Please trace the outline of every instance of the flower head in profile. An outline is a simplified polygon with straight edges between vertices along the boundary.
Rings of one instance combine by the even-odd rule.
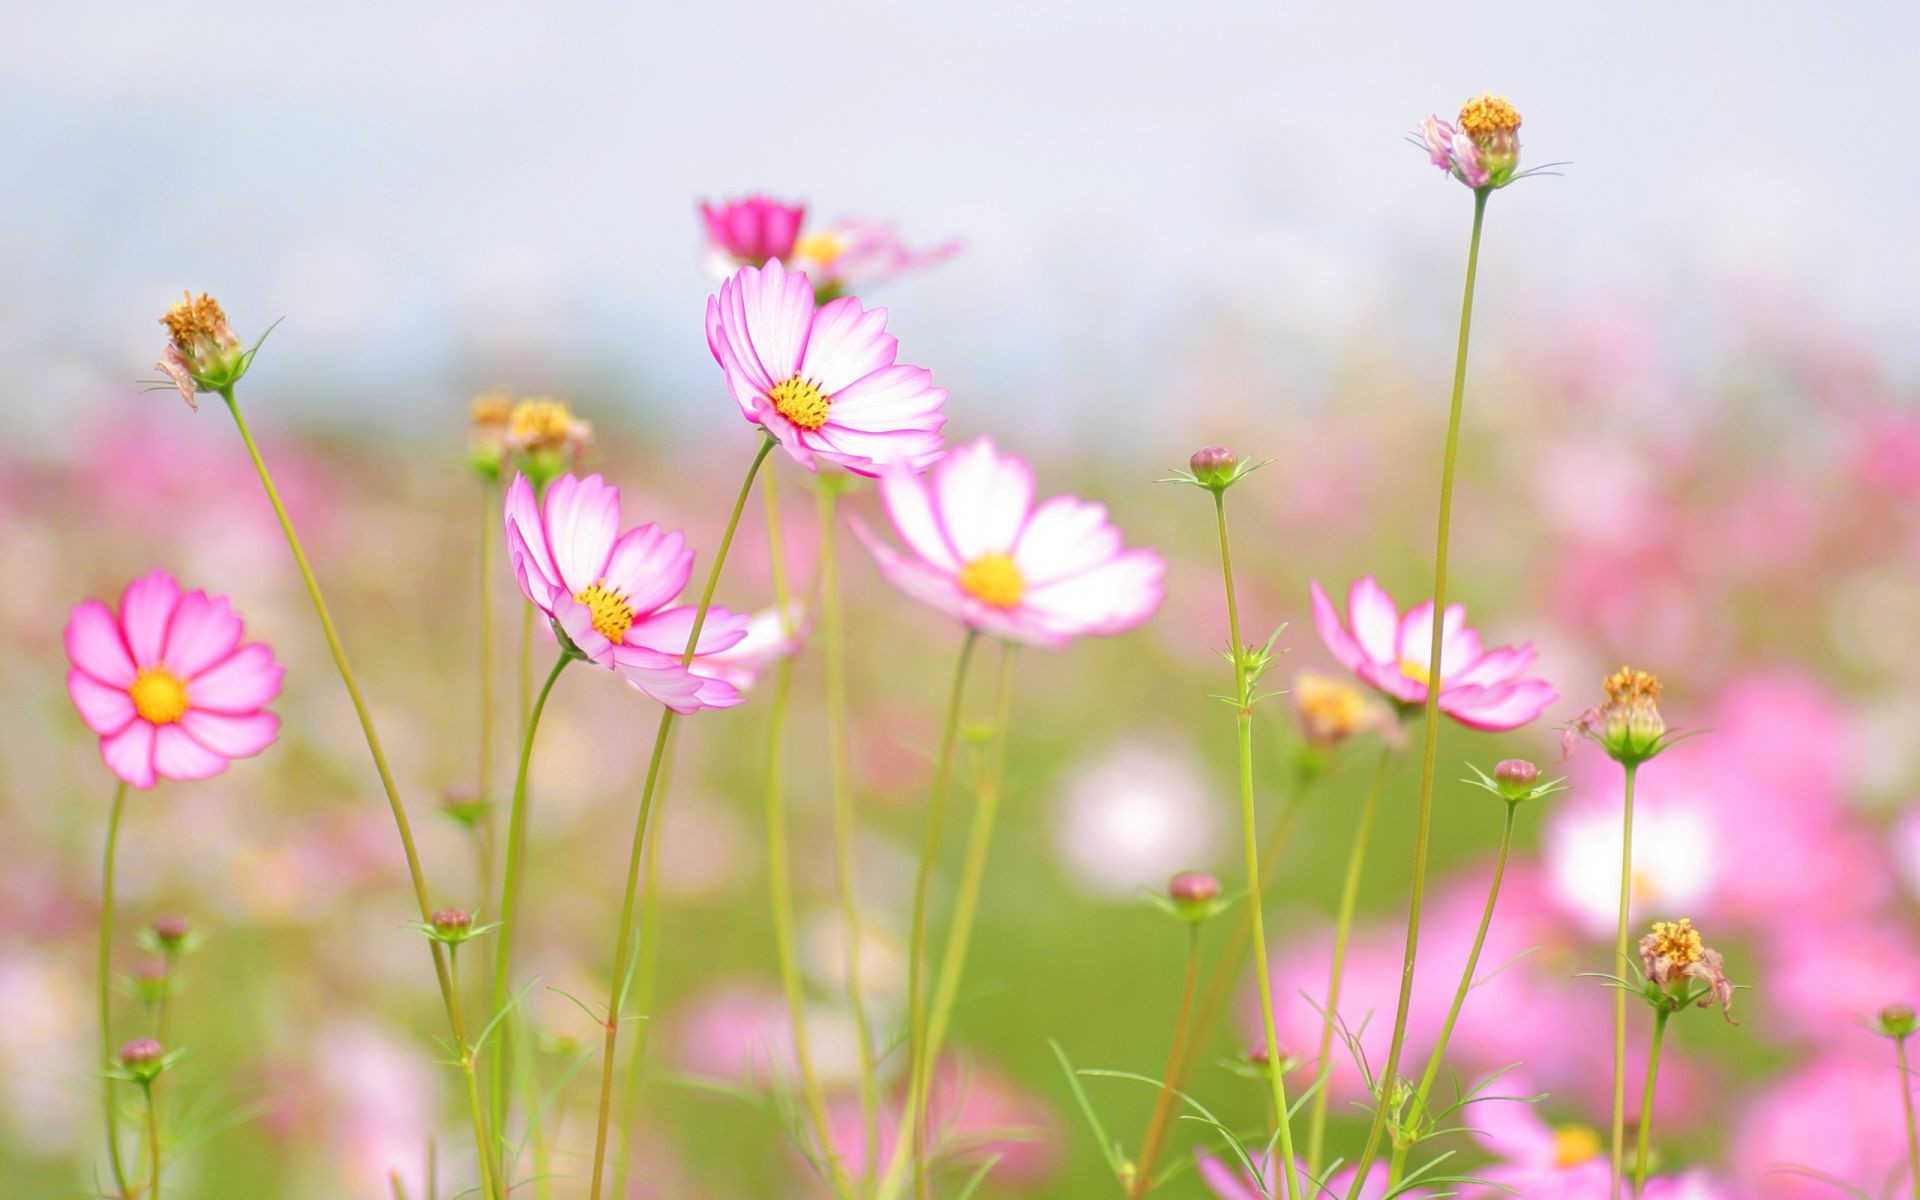
[[[805,204],[792,204],[757,194],[714,204],[702,201],[699,207],[707,238],[707,254],[722,279],[742,266],[761,266],[772,260],[786,260],[792,254],[806,211]]]
[[[1296,719],[1307,742],[1320,750],[1331,751],[1358,734],[1385,725],[1385,713],[1371,696],[1342,677],[1327,672],[1304,670],[1295,675],[1290,692]]]
[[[477,475],[489,481],[498,481],[506,460],[506,437],[513,404],[511,396],[503,391],[494,391],[475,396],[470,404],[470,429],[468,463]]]
[[[1355,582],[1350,588],[1346,624],[1317,580],[1311,587],[1313,616],[1323,644],[1342,665],[1407,713],[1425,704],[1434,673],[1431,662],[1434,606],[1429,600],[1401,615],[1393,600],[1370,575]],[[1515,729],[1536,719],[1558,696],[1546,681],[1525,675],[1537,656],[1529,644],[1485,649],[1477,632],[1466,626],[1464,606],[1450,604],[1443,615],[1438,710],[1474,729],[1500,731]]]
[[[1034,506],[1032,473],[1024,459],[1000,452],[984,437],[950,453],[923,477],[900,464],[880,478],[881,500],[906,551],[897,550],[856,523],[855,530],[875,556],[882,573],[894,586],[982,633],[1017,642],[1060,649],[1078,635],[1123,633],[1146,621],[1160,604],[1165,562],[1152,550],[1124,548],[1121,532],[1108,522],[1105,507],[1062,494]]]
[[[925,249],[911,249],[891,224],[867,219],[842,219],[821,229],[802,233],[793,244],[788,266],[804,271],[815,283],[822,301],[885,281],[903,273],[935,265],[957,254],[962,244],[956,239]]]
[[[754,613],[746,620],[744,636],[729,648],[698,654],[689,666],[696,675],[724,681],[742,692],[749,691],[765,668],[797,653],[804,642],[804,620],[797,604],[784,616],[777,607]]]
[[[1430,162],[1472,189],[1500,188],[1531,172],[1517,172],[1520,155],[1519,131],[1522,121],[1520,114],[1504,96],[1484,92],[1464,103],[1454,124],[1432,115],[1422,120],[1412,140],[1427,152]]]
[[[1603,681],[1604,703],[1589,708],[1562,732],[1564,752],[1570,755],[1580,739],[1590,740],[1622,765],[1636,765],[1660,754],[1683,735],[1668,729],[1660,710],[1661,681],[1650,672],[1623,666]]]
[[[590,424],[575,417],[566,403],[545,396],[521,399],[508,410],[502,445],[516,467],[542,486],[576,466],[590,443],[592,432]]]
[[[1721,954],[1705,945],[1701,936],[1688,918],[1676,922],[1656,921],[1637,946],[1646,982],[1650,985],[1649,996],[1654,1002],[1675,1009],[1697,1001],[1702,1008],[1717,1004],[1729,1021],[1734,985],[1727,979]]]
[[[517,475],[506,492],[505,519],[509,561],[525,596],[551,620],[557,632],[580,657],[616,671],[641,691],[680,714],[738,704],[741,695],[730,682],[691,671],[682,661],[696,615],[695,606],[671,604],[688,581],[694,557],[680,534],[650,523],[620,533],[620,492],[594,474],[583,479],[569,474],[554,481],[541,501],[527,476]],[[709,609],[696,653],[709,654],[735,647],[746,635],[747,619],[716,606]]]
[[[157,366],[190,406],[197,410],[196,393],[217,391],[234,385],[244,376],[258,347],[245,348],[231,328],[219,303],[205,292],[196,297],[184,291],[181,297],[159,321],[168,328],[169,342]]]
[[[211,597],[201,590],[182,593],[175,579],[160,570],[129,583],[116,611],[97,601],[88,600],[73,609],[64,633],[71,668],[66,679],[69,693],[87,727],[100,736],[102,757],[115,775],[134,788],[151,788],[159,778],[192,781],[223,773],[231,760],[261,753],[276,739],[279,718],[264,708],[278,695],[284,670],[263,643],[240,644],[245,628],[225,597]]]
[[[805,273],[785,268],[777,259],[760,268],[743,267],[709,300],[706,313],[707,342],[744,417],[773,435],[803,467],[816,471],[819,460],[874,476],[896,463],[920,470],[941,453],[946,389],[935,387],[927,369],[896,363],[897,340],[885,331],[886,309],[866,309],[853,297],[833,300],[815,309],[814,287]]]

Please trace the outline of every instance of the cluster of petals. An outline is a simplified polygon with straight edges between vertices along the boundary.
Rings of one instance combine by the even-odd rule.
[[[1433,674],[1431,660],[1434,607],[1428,600],[1402,615],[1388,593],[1369,575],[1351,584],[1345,624],[1317,580],[1311,585],[1312,607],[1318,633],[1329,652],[1357,677],[1405,709],[1425,705]],[[1512,730],[1535,720],[1559,697],[1546,681],[1525,676],[1537,656],[1529,644],[1484,649],[1479,634],[1466,625],[1464,606],[1450,604],[1443,615],[1438,710],[1471,728],[1492,731]]]
[[[946,390],[935,386],[927,369],[896,363],[897,340],[886,332],[886,309],[865,309],[857,298],[844,297],[816,307],[814,288],[807,275],[774,260],[761,267],[742,267],[708,301],[705,321],[708,344],[745,419],[763,427],[803,466],[813,471],[821,461],[873,476],[895,463],[921,469],[941,453]]]
[[[806,206],[756,194],[715,204],[703,201],[699,207],[707,238],[706,260],[718,278],[726,278],[741,266],[763,266],[774,260],[806,273],[819,288],[836,294],[878,283],[897,275],[936,264],[956,254],[962,246],[955,239],[924,250],[910,247],[891,223],[863,218],[845,218],[812,230],[804,229]]]
[[[1275,1200],[1282,1195],[1272,1162],[1262,1158],[1258,1178],[1243,1167],[1237,1167],[1210,1153],[1203,1147],[1195,1147],[1196,1170],[1202,1183],[1217,1200]],[[1358,1171],[1351,1166],[1332,1172],[1322,1186],[1316,1186],[1302,1164],[1296,1164],[1300,1176],[1291,1193],[1299,1197],[1343,1197],[1351,1191]],[[1361,1200],[1381,1200],[1389,1194],[1388,1170],[1384,1164],[1375,1163],[1369,1171],[1365,1185],[1360,1190]],[[1413,1200],[1429,1196],[1429,1192],[1418,1188],[1392,1193]]]
[[[279,693],[284,670],[264,643],[241,644],[245,628],[227,600],[198,590],[184,593],[171,575],[158,570],[127,585],[116,611],[89,599],[73,609],[63,635],[72,666],[66,679],[69,693],[87,727],[100,736],[103,759],[116,776],[134,788],[151,788],[159,778],[196,780],[224,773],[231,760],[261,753],[276,739],[279,718],[264,709]]]
[[[793,252],[806,212],[805,204],[791,204],[757,194],[716,204],[700,203],[700,212],[707,234],[709,255],[719,266],[718,274],[723,278],[742,265],[762,265],[771,260],[788,258]]]
[[[636,688],[678,713],[733,706],[741,700],[737,687],[716,670],[688,666],[682,662],[697,614],[694,606],[672,604],[690,577],[694,556],[681,535],[649,522],[620,533],[620,491],[596,474],[582,478],[569,474],[556,479],[541,498],[525,475],[516,476],[505,497],[505,522],[509,562],[525,596],[546,616],[584,658],[618,672]],[[721,653],[736,647],[747,635],[748,619],[715,605],[707,611],[696,656]]]
[[[1077,636],[1117,634],[1137,627],[1155,612],[1163,596],[1164,560],[1151,550],[1127,547],[1103,506],[1062,494],[1035,505],[1031,467],[1020,457],[1002,453],[984,437],[951,452],[923,476],[899,466],[882,476],[878,491],[904,550],[896,548],[856,523],[855,530],[874,555],[884,576],[898,589],[984,634],[1021,643],[1058,649]]]
[[[1419,124],[1418,137],[1434,165],[1448,172],[1471,188],[1484,187],[1490,180],[1491,174],[1483,162],[1480,150],[1467,133],[1437,116],[1430,115]]]

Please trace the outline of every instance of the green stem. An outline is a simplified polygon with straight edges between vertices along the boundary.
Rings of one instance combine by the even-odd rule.
[[[117,842],[128,786],[123,780],[116,787],[108,817],[103,863],[101,912],[98,945],[97,990],[102,1064],[111,1064],[117,1059],[111,1024],[111,961],[114,920]],[[118,1138],[119,1117],[115,1079],[110,1075],[103,1079],[105,1103],[105,1127],[111,1167],[120,1197],[130,1197],[132,1193],[127,1179]]]
[[[1626,1035],[1627,991],[1616,988],[1614,997],[1613,1082],[1610,1153],[1611,1184],[1614,1195],[1619,1192],[1624,1170],[1624,1127],[1626,1084]],[[1616,941],[1616,969],[1627,974],[1631,895],[1633,882],[1632,858],[1633,810],[1637,763],[1623,764],[1624,774],[1623,818]]]
[[[658,836],[648,839],[644,872],[639,960],[636,967],[635,1003],[639,1012],[653,1012],[658,975],[660,914],[659,909],[660,850],[663,839]],[[653,1021],[641,1021],[635,1034],[623,1086],[619,1128],[630,1129],[636,1117]],[[612,1191],[614,1197],[627,1197],[627,1180],[631,1172],[632,1139],[622,1138],[616,1154]],[[661,793],[666,794],[670,786],[673,746],[670,742],[662,769]]]
[[[494,706],[493,701],[493,661],[495,606],[493,583],[496,539],[499,535],[501,513],[497,483],[488,481],[483,483],[481,491],[480,562],[479,573],[478,717],[477,779],[479,796],[482,802],[489,801],[491,793]]]
[[[1320,1084],[1311,1102],[1306,1168],[1309,1177],[1318,1178],[1328,1114],[1333,1043],[1342,989],[1346,954],[1357,905],[1358,893],[1377,805],[1392,749],[1391,741],[1383,744],[1359,817],[1349,855],[1337,913],[1325,1011],[1316,1064]]]
[[[459,1067],[462,1072],[470,1109],[473,1111],[477,1137],[486,1127],[482,1122],[484,1103],[480,1091],[475,1060],[475,1049],[463,1037],[459,1043]],[[481,1164],[483,1186],[496,1186],[500,1196],[504,1197],[509,1189],[503,1177],[499,1174],[500,1164],[492,1148],[483,1145],[475,1148]],[[458,997],[460,987],[457,966],[458,953],[457,946],[449,947],[447,958],[449,980],[454,993]]]
[[[160,1125],[157,1101],[154,1094],[154,1081],[148,1080],[142,1083],[146,1104],[146,1129],[150,1161],[149,1194],[152,1200],[159,1200],[161,1193],[161,1180],[162,1166]]]
[[[664,707],[650,757],[632,841],[613,965],[613,976],[607,1008],[601,1080],[590,1191],[591,1200],[599,1200],[603,1186],[616,1063],[617,1038],[629,975],[628,968],[632,947],[635,906],[647,832],[666,749],[676,713]],[[693,660],[718,581],[759,469],[776,443],[770,435],[764,437],[751,462],[730,513],[701,594],[682,660],[684,666]]]
[[[1156,1160],[1169,1127],[1169,1117],[1179,1085],[1176,1080],[1189,1028],[1196,989],[1200,955],[1200,922],[1191,922],[1188,951],[1180,1002],[1174,1024],[1171,1046],[1140,1157],[1141,1164]],[[1152,1176],[1137,1164],[1127,1192],[1131,1200],[1141,1200],[1153,1187]]]
[[[1421,776],[1416,820],[1415,847],[1401,981],[1391,1041],[1378,1082],[1379,1091],[1365,1148],[1359,1159],[1347,1200],[1357,1200],[1377,1155],[1391,1108],[1410,1014],[1428,858],[1437,749],[1439,691],[1444,678],[1442,656],[1452,500],[1466,377],[1471,321],[1481,235],[1490,189],[1476,189],[1442,469],[1435,561],[1434,613],[1428,675],[1433,684],[1427,690]]]
[[[1913,1083],[1905,1047],[1906,1035],[1895,1039],[1897,1064],[1899,1071],[1905,1129],[1907,1137],[1911,1186],[1916,1200],[1920,1200],[1920,1126],[1916,1126],[1913,1096]]]
[[[528,780],[536,733],[547,700],[561,674],[575,656],[570,651],[562,650],[540,689],[525,724],[509,815],[501,898],[500,928],[496,931],[489,1011],[495,1026],[495,1048],[487,1067],[489,1112],[493,1127],[501,1132],[502,1154],[506,1154],[509,1093],[513,1085],[512,1027],[516,1022],[505,1013],[511,993],[512,948],[519,918],[521,880],[524,875],[528,821],[527,802]],[[512,1163],[502,1175],[510,1178]]]
[[[1279,1170],[1283,1200],[1292,1200],[1297,1183],[1290,1111],[1284,1085],[1284,1059],[1277,1034],[1273,993],[1260,892],[1261,871],[1257,835],[1252,738],[1253,680],[1249,677],[1246,646],[1242,639],[1225,511],[1224,488],[1213,492],[1229,623],[1230,646],[1237,692],[1236,719],[1243,843],[1246,857],[1246,875],[1253,893],[1249,900],[1256,973],[1262,1010],[1270,1088],[1281,1159]]]
[[[824,668],[831,786],[833,845],[839,901],[846,936],[845,987],[855,1028],[864,1152],[863,1176],[870,1179],[878,1168],[878,1087],[872,1029],[864,994],[863,964],[864,930],[856,884],[854,842],[856,818],[852,797],[848,734],[844,627],[838,579],[836,547],[838,480],[823,480],[817,494]]]
[[[1486,904],[1457,989],[1414,1096],[1411,1111],[1418,1118],[1425,1113],[1432,1089],[1437,1080],[1452,1033],[1474,983],[1478,964],[1495,910],[1511,848],[1518,804],[1509,800],[1507,807]],[[1399,1181],[1410,1144],[1399,1144],[1394,1150],[1390,1180]]]
[[[968,628],[957,660],[940,739],[926,832],[917,872],[911,914],[908,956],[909,1058],[909,1090],[905,1115],[908,1128],[916,1190],[922,1200],[930,1195],[925,1119],[932,1065],[927,1059],[930,1045],[923,961],[926,954],[928,904],[934,866],[941,841],[955,745],[968,668],[979,637],[977,629]]]
[[[418,850],[405,809],[366,704],[350,666],[328,608],[289,515],[254,440],[231,386],[219,392],[228,408],[280,526],[312,602],[330,652],[356,714],[387,799],[403,849],[421,922],[431,923],[432,906]],[[455,1045],[468,1046],[462,1007],[440,941],[428,939],[437,981]],[[481,1170],[482,1194],[489,1200],[497,1200],[502,1195],[488,1147],[492,1144],[484,1109],[476,1106],[472,1112]]]
[[[1646,1176],[1650,1131],[1653,1123],[1656,1082],[1664,1035],[1672,1011],[1663,1005],[1656,1011],[1636,1138],[1636,1153],[1631,1195],[1636,1200],[1643,1194]]]

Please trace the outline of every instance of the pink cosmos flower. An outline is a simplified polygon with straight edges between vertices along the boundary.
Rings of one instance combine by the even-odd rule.
[[[804,615],[795,604],[784,619],[778,607],[762,610],[748,618],[742,638],[728,649],[697,655],[690,666],[695,675],[722,680],[743,693],[751,688],[765,668],[798,652],[804,641]],[[790,624],[794,632],[787,632]]]
[[[1349,631],[1317,580],[1311,586],[1313,615],[1321,640],[1338,661],[1405,710],[1425,704],[1431,675],[1432,601],[1422,603],[1402,616],[1394,603],[1371,575],[1352,584],[1348,605]],[[1536,657],[1530,644],[1483,650],[1478,632],[1465,626],[1465,607],[1451,604],[1444,613],[1439,710],[1468,727],[1491,731],[1513,730],[1536,719],[1558,696],[1546,681],[1523,676]]]
[[[895,228],[884,222],[862,219],[842,219],[818,231],[803,234],[794,244],[789,266],[804,271],[823,288],[836,291],[859,288],[887,280],[899,274],[937,264],[958,253],[962,244],[954,239],[927,250],[910,250]]]
[[[1537,1200],[1588,1200],[1606,1195],[1611,1174],[1602,1136],[1589,1125],[1551,1125],[1530,1102],[1490,1098],[1470,1105],[1466,1111],[1467,1126],[1477,1134],[1476,1144],[1501,1161],[1472,1169],[1471,1175],[1497,1186],[1468,1189],[1464,1195],[1481,1200],[1507,1195],[1521,1195]],[[1538,1091],[1525,1081],[1507,1075],[1495,1090],[1500,1096],[1526,1096]]]
[[[805,204],[791,204],[756,194],[722,202],[717,206],[701,201],[700,212],[707,231],[709,255],[722,266],[718,273],[724,277],[742,265],[760,266],[771,260],[785,260],[791,255],[806,211]]]
[[[87,726],[101,737],[102,757],[115,775],[136,788],[150,788],[159,777],[181,780],[202,779],[224,772],[231,760],[259,754],[275,740],[279,718],[264,708],[278,695],[284,670],[263,643],[240,644],[244,629],[226,597],[211,597],[199,590],[183,594],[175,580],[158,570],[127,585],[117,614],[96,600],[75,607],[64,632],[72,667],[67,676],[68,691]]]
[[[693,605],[670,605],[688,581],[694,557],[681,536],[650,522],[617,535],[621,518],[619,491],[596,474],[582,479],[569,474],[552,482],[542,504],[526,476],[517,474],[505,498],[505,522],[509,559],[522,590],[585,658],[614,670],[647,695],[679,713],[737,705],[742,697],[732,682],[688,669],[681,662],[697,610]],[[706,655],[731,649],[746,636],[747,619],[714,605],[708,612],[696,653]]]
[[[1026,461],[1000,452],[985,437],[949,454],[924,478],[900,466],[883,475],[879,489],[892,523],[909,552],[896,551],[856,523],[856,532],[874,554],[884,576],[899,589],[986,634],[1018,642],[1059,649],[1077,635],[1122,633],[1143,623],[1160,604],[1165,562],[1151,550],[1123,548],[1121,532],[1107,521],[1105,507],[1062,494],[1033,507],[1033,476]]]
[[[941,453],[946,390],[933,386],[927,369],[895,363],[897,340],[885,332],[886,309],[866,309],[853,297],[835,299],[816,309],[813,284],[805,273],[789,270],[776,259],[759,268],[743,267],[709,300],[705,319],[708,343],[746,420],[766,428],[806,469],[817,470],[817,459],[872,476],[895,462],[921,469]]]
[[[1211,1194],[1219,1200],[1272,1200],[1282,1195],[1272,1164],[1261,1160],[1260,1179],[1256,1180],[1250,1173],[1211,1154],[1203,1147],[1195,1147],[1196,1171]],[[1315,1188],[1303,1164],[1297,1164],[1301,1178],[1293,1193],[1300,1197],[1345,1197],[1352,1188],[1357,1173],[1354,1167],[1333,1171],[1322,1188]],[[1360,1192],[1360,1200],[1380,1200],[1389,1193],[1388,1167],[1377,1162],[1369,1171],[1366,1183]],[[1426,1190],[1412,1189],[1394,1193],[1413,1200],[1431,1195]]]

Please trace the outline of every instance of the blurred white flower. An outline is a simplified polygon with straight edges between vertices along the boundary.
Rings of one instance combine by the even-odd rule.
[[[1696,916],[1711,898],[1723,867],[1716,850],[1720,844],[1712,814],[1700,799],[1681,791],[1650,798],[1643,791],[1635,807],[1633,847],[1632,921],[1638,923],[1653,917]],[[1582,788],[1553,812],[1542,840],[1549,898],[1586,932],[1598,939],[1617,928],[1623,800],[1617,778],[1611,786]]]
[[[1129,739],[1068,771],[1054,826],[1059,855],[1074,880],[1088,891],[1115,896],[1126,895],[1143,886],[1160,887],[1175,871],[1207,865],[1219,844],[1220,811],[1209,803],[1206,770],[1186,751],[1140,739]]]

